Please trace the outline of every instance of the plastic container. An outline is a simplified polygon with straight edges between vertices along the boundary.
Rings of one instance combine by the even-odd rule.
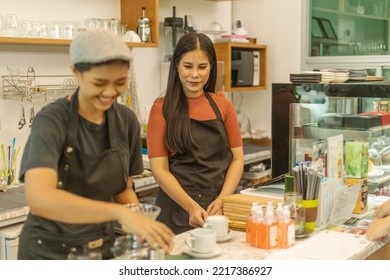
[[[259,207],[258,202],[252,202],[251,213],[251,215],[247,218],[246,225],[246,242],[250,244],[251,246],[254,242],[253,240],[254,236],[255,226],[255,222],[256,212]]]
[[[280,222],[279,220],[278,227],[278,247],[281,248],[288,248],[292,246],[295,242],[295,224],[293,220],[291,218],[291,214],[288,206],[284,206],[283,211],[282,218]]]
[[[172,17],[168,17],[164,19],[164,25],[165,47],[165,55],[164,60],[167,61],[171,61],[173,54],[175,48],[178,41],[184,34],[184,23],[183,18],[177,17],[176,16],[176,8],[177,7],[173,6],[173,15]]]

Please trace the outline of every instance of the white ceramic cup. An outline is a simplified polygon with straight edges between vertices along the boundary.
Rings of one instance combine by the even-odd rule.
[[[190,232],[191,236],[185,238],[185,244],[193,251],[197,253],[204,254],[210,253],[214,251],[216,247],[216,233],[214,230],[202,228],[198,228],[196,229],[195,229]]]
[[[205,223],[202,228],[208,228],[214,230],[216,233],[216,237],[219,238],[223,238],[227,236],[228,234],[228,223],[229,221],[227,217],[222,215],[215,215],[211,216],[208,216],[208,218],[206,218]]]

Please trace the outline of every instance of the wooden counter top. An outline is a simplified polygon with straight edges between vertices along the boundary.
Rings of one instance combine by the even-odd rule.
[[[26,217],[29,212],[29,208],[26,203],[24,193],[24,186],[10,186],[6,192],[0,192],[0,227],[2,227],[13,224],[25,221]]]

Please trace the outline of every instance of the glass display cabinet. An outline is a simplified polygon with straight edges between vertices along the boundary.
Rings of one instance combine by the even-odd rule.
[[[310,44],[310,56],[336,56],[371,55],[389,55],[389,0],[310,0],[310,31],[311,35]]]
[[[390,184],[390,83],[382,82],[371,82],[369,83],[354,83],[319,85],[315,85],[318,89],[317,94],[321,94],[325,98],[309,103],[291,103],[290,108],[290,160],[289,164],[291,169],[296,162],[306,161],[309,153],[313,153],[313,146],[321,140],[328,144],[329,137],[342,135],[344,143],[348,141],[368,142],[368,156],[369,160],[368,181],[369,191],[374,191]],[[313,85],[308,84],[301,86],[311,90]]]

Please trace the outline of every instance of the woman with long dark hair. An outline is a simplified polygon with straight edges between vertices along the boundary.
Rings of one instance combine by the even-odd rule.
[[[157,98],[150,112],[147,135],[148,152],[152,172],[160,187],[156,203],[163,210],[157,219],[167,224],[176,234],[198,226],[202,226],[208,215],[223,214],[223,197],[234,193],[241,178],[243,170],[243,155],[242,142],[238,120],[233,105],[230,100],[226,98],[223,92],[214,93],[217,75],[217,64],[215,51],[213,43],[206,35],[199,33],[190,33],[183,36],[177,44],[171,61],[166,92],[164,96]]]

